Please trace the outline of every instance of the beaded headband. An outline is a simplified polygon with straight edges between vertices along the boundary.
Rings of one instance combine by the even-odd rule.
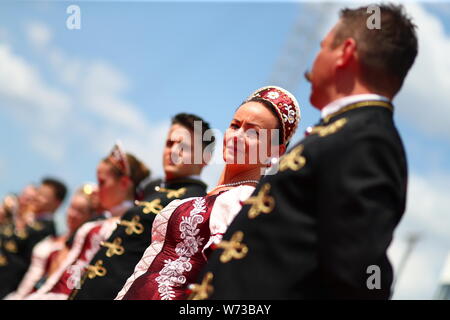
[[[127,176],[130,176],[130,168],[126,154],[123,150],[120,141],[117,141],[108,157],[108,159],[112,164],[115,167],[122,173]]]
[[[259,89],[254,92],[247,98],[247,102],[254,98],[260,98],[270,103],[276,112],[282,125],[283,135],[283,143],[286,144],[293,136],[297,128],[301,118],[300,108],[298,102],[292,94],[283,88],[275,86],[267,86]]]

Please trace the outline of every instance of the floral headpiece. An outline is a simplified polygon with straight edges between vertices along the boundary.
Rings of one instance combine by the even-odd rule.
[[[117,141],[108,157],[108,159],[114,167],[115,167],[122,173],[127,176],[130,176],[130,168],[126,154],[123,150],[120,141]]]
[[[268,102],[272,105],[276,112],[282,125],[283,135],[283,142],[286,144],[291,139],[295,132],[301,119],[300,108],[298,102],[292,94],[283,88],[275,86],[266,86],[257,90],[248,97],[246,101],[248,101],[254,98],[260,98]]]

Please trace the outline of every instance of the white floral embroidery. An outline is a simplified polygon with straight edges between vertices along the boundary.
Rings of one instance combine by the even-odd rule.
[[[202,213],[206,212],[205,202],[205,198],[197,198],[194,202],[193,207],[188,218],[183,216],[179,228],[183,242],[178,243],[175,250],[179,258],[175,260],[168,259],[164,261],[164,268],[160,271],[159,276],[155,279],[158,283],[158,291],[160,294],[162,300],[170,300],[175,297],[174,286],[181,286],[186,282],[186,278],[183,274],[191,270],[193,265],[190,262],[190,257],[199,251],[199,246],[201,246],[204,239],[198,236],[200,230],[196,227],[204,221]]]
[[[279,93],[274,91],[270,92],[269,92],[267,96],[268,96],[269,99],[277,99],[279,97]]]
[[[288,113],[289,114],[283,114],[283,121],[285,122],[289,122],[291,124],[295,121],[296,111],[291,109],[293,107],[290,105],[285,104],[283,105]]]

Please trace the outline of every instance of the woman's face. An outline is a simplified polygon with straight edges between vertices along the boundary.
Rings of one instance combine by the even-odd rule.
[[[103,209],[108,210],[121,203],[128,198],[129,190],[131,182],[126,176],[118,177],[113,173],[113,169],[112,165],[106,162],[102,161],[98,166],[97,171],[97,176],[99,192],[99,198],[100,204]]]
[[[66,220],[68,229],[71,234],[77,230],[79,226],[80,226],[85,222],[90,219],[91,215],[89,208],[89,204],[88,200],[84,195],[77,195],[73,196],[69,207],[67,210],[67,218]]]
[[[258,102],[251,101],[242,105],[235,113],[229,127],[225,132],[223,156],[225,162],[229,165],[242,165],[256,167],[265,167],[271,157],[279,157],[281,148],[278,144],[278,139],[276,133],[280,134],[279,129],[279,122],[276,116],[265,106]]]

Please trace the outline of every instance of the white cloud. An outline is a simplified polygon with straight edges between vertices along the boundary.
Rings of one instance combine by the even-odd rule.
[[[51,43],[51,30],[42,22],[28,24],[26,30],[29,41],[41,50],[40,56],[46,58],[48,63],[56,77],[55,86],[65,88],[64,90],[52,88],[37,69],[29,61],[15,53],[8,44],[0,44],[0,100],[4,102],[2,107],[13,114],[28,130],[30,145],[37,151],[49,159],[59,163],[64,160],[65,153],[71,139],[86,141],[93,151],[97,153],[103,151],[107,154],[115,141],[120,138],[127,144],[126,149],[140,155],[145,162],[149,161],[153,171],[162,174],[160,159],[154,160],[155,149],[161,152],[168,126],[168,122],[150,123],[142,112],[132,103],[125,98],[125,93],[130,87],[129,80],[119,71],[107,62],[99,60],[91,61],[84,61],[71,57],[60,48]]]
[[[424,239],[419,241],[417,245],[412,252],[407,261],[404,269],[398,280],[393,297],[394,300],[430,300],[434,299],[437,290],[440,283],[440,276],[448,251],[440,245],[429,239]],[[403,255],[406,249],[406,241],[399,239],[396,244],[391,247],[388,254],[397,262],[396,267],[398,267],[399,258]]]
[[[0,94],[9,100],[13,100],[20,103],[22,106],[27,105],[36,107],[43,111],[49,111],[47,110],[66,112],[70,108],[69,99],[65,94],[45,84],[41,78],[38,71],[29,63],[24,59],[14,54],[9,46],[5,44],[0,44]]]
[[[450,199],[447,194],[450,189],[450,176],[443,174],[436,176],[424,176],[412,174],[410,178],[406,213],[400,225],[389,251],[389,255],[396,270],[399,266],[400,260],[406,249],[406,237],[413,232],[419,234],[420,238],[408,261],[404,270],[399,279],[394,297],[396,299],[432,299],[437,289],[440,273],[446,256],[450,251],[450,220],[448,213],[450,206]]]
[[[450,128],[449,124],[450,114],[450,110],[447,106],[447,102],[450,100],[450,78],[448,74],[450,67],[450,61],[447,56],[450,51],[450,36],[445,33],[445,29],[442,21],[437,17],[426,11],[422,5],[411,3],[405,6],[408,12],[413,18],[418,27],[419,53],[414,65],[406,79],[404,87],[396,100],[398,107],[398,114],[405,119],[406,119],[426,133],[434,135],[444,135],[450,138]]]
[[[150,126],[145,120],[145,115],[140,112],[132,103],[128,102],[122,97],[124,92],[129,86],[129,84],[125,77],[111,66],[103,62],[95,62],[86,66],[86,71],[85,75],[81,80],[81,103],[91,112],[116,125],[140,131],[144,130]]]
[[[13,53],[8,46],[0,47],[0,67],[5,66],[0,72],[0,93],[0,98],[7,95],[15,98],[12,104],[15,108],[21,98],[25,103],[15,113],[23,123],[34,126],[29,138],[31,146],[38,152],[56,163],[64,162],[65,152],[69,147],[69,140],[74,137],[86,142],[91,153],[106,155],[119,138],[127,151],[133,153],[150,167],[154,177],[163,175],[162,153],[170,121],[150,122],[137,106],[124,98],[131,85],[127,77],[109,63],[101,60],[83,61],[69,55],[60,48],[51,43],[51,37],[43,34],[51,35],[50,29],[42,23],[36,23],[28,28],[29,37],[41,49],[40,53],[46,60],[56,77],[58,85],[63,85],[67,94],[52,89],[43,80],[38,71],[24,59]],[[210,187],[216,184],[223,166],[215,164],[206,168],[203,177]],[[33,116],[29,109],[34,104],[37,111]],[[8,81],[12,75],[14,80]],[[70,104],[77,107],[71,109]],[[58,108],[64,111],[59,113]]]
[[[34,48],[41,50],[45,48],[50,42],[52,38],[52,34],[48,26],[42,23],[38,22],[30,22],[25,27],[26,35],[29,41]]]
[[[52,134],[37,132],[30,137],[30,142],[33,148],[40,153],[46,155],[50,159],[55,162],[61,162],[64,158],[66,147],[63,141],[56,136]]]
[[[72,57],[68,57],[60,48],[52,46],[54,47],[50,47],[46,53],[46,58],[47,58],[52,70],[63,84],[69,87],[73,87],[80,83],[83,70],[83,63],[79,60]]]
[[[2,101],[0,107],[20,121],[28,128],[31,134],[30,138],[30,142],[33,148],[40,152],[45,150],[37,142],[44,142],[44,137],[47,137],[45,145],[50,144],[56,132],[62,128],[66,122],[68,116],[71,109],[71,99],[66,93],[47,84],[35,67],[23,58],[13,52],[11,48],[6,44],[0,44],[0,101]],[[57,159],[61,159],[61,155],[65,150],[55,144],[52,149],[48,154],[53,160]],[[40,138],[33,137],[37,131],[40,133]]]
[[[0,41],[8,41],[10,36],[8,32],[5,28],[0,27]]]

